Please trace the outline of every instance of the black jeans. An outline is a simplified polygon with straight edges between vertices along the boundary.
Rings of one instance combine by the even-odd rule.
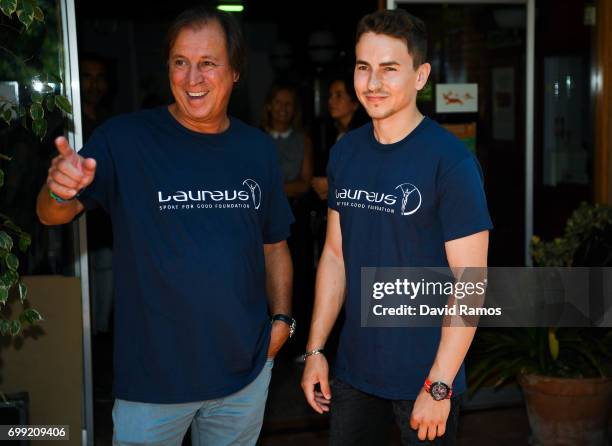
[[[409,424],[414,401],[398,400],[389,400],[368,394],[354,388],[336,378],[331,384],[332,400],[330,411],[330,446],[375,446],[388,444],[392,415],[400,430],[402,446],[430,445],[441,446],[454,446],[456,442],[456,435],[458,423],[460,403],[460,395],[451,398],[451,410],[447,421],[445,434],[441,437],[437,437],[433,442],[418,440],[417,431],[412,429]]]

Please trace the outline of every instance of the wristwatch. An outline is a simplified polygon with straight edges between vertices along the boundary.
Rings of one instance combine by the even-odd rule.
[[[445,383],[440,381],[432,382],[428,377],[424,384],[425,391],[431,395],[434,400],[439,401],[451,398],[452,394],[452,388]]]
[[[295,319],[290,316],[283,314],[276,314],[272,316],[271,321],[272,322],[279,320],[289,325],[289,338],[290,338],[294,335],[296,328],[296,323]]]

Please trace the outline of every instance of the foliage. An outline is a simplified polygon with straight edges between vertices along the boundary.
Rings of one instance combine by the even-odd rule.
[[[540,375],[568,378],[587,378],[612,376],[611,362],[612,358],[612,330],[605,331],[589,328],[514,328],[510,329],[485,331],[479,334],[479,341],[473,353],[476,358],[476,363],[470,371],[471,387],[475,390],[488,381],[493,381],[493,386],[498,386],[520,373],[532,373]]]
[[[0,58],[0,70],[6,78],[15,80],[29,92],[28,100],[20,99],[19,103],[12,98],[0,97],[0,117],[9,127],[15,119],[19,119],[22,126],[30,130],[41,140],[46,136],[47,128],[46,112],[51,112],[56,108],[66,113],[71,113],[71,105],[67,98],[59,93],[63,80],[54,74],[59,72],[59,62],[56,57],[58,40],[46,34],[44,27],[38,25],[44,23],[46,15],[44,9],[48,7],[36,0],[0,0],[0,9],[5,17],[0,16],[1,23],[0,32],[0,52],[10,56]],[[42,315],[36,310],[26,305],[27,289],[18,272],[19,264],[18,253],[26,253],[31,243],[31,237],[12,221],[10,217],[0,213],[0,309],[4,308],[13,295],[21,302],[24,309],[18,317],[9,319],[0,318],[0,335],[17,336],[25,325],[32,324],[42,320]],[[0,188],[4,183],[4,171],[0,168]],[[0,153],[0,160],[11,161],[10,157]],[[18,54],[32,54],[23,59]],[[11,48],[5,46],[4,42],[11,42]],[[47,72],[42,75],[40,69]]]
[[[36,25],[44,22],[45,18],[44,5],[39,6],[37,0],[0,0],[0,8],[6,17],[2,24],[0,35],[0,51],[9,56],[0,58],[0,70],[7,79],[16,79],[20,85],[26,86],[30,104],[26,106],[24,100],[20,100],[21,104],[11,98],[0,96],[0,118],[9,126],[13,120],[19,120],[23,127],[31,130],[41,141],[46,134],[47,128],[46,113],[52,112],[56,107],[66,113],[71,113],[71,105],[67,98],[59,93],[62,79],[53,73],[59,73],[57,53],[58,42],[54,36],[46,33],[45,27]],[[11,43],[11,48],[5,45],[5,41]],[[20,54],[28,55],[21,58]]]
[[[570,378],[585,378],[612,376],[612,330],[597,328],[514,328],[482,331],[472,353],[475,363],[470,372],[471,387],[476,390],[485,383],[492,381],[494,386],[498,386],[520,373],[532,373],[547,376]],[[531,244],[532,256],[536,266],[556,267],[575,266],[609,266],[612,261],[612,207],[582,203],[567,220],[563,236],[547,243],[534,236]]]

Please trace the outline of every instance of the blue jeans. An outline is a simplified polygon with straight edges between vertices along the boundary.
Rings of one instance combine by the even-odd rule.
[[[180,446],[187,429],[191,426],[192,446],[255,445],[261,429],[273,362],[269,359],[256,379],[240,391],[222,398],[182,404],[157,404],[134,402],[117,399],[114,404],[113,413],[114,428],[113,446],[134,446],[139,445]]]

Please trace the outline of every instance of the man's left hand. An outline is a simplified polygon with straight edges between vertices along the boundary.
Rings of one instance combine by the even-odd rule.
[[[290,328],[288,324],[282,321],[277,320],[272,323],[271,336],[270,343],[267,356],[270,358],[274,358],[284,343],[288,340],[289,336]]]
[[[444,435],[446,427],[446,423],[449,415],[451,406],[450,399],[446,399],[439,401],[435,401],[423,388],[417,398],[414,404],[410,420],[410,425],[412,429],[418,430],[418,437],[422,442],[426,439],[433,441],[437,437]]]

